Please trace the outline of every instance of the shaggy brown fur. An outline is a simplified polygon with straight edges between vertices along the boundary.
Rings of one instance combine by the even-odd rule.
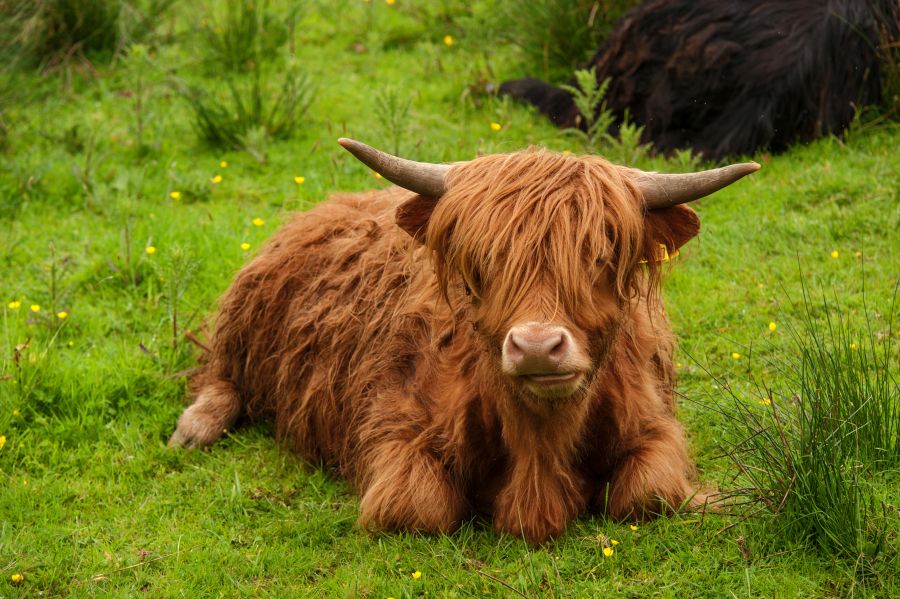
[[[496,529],[539,543],[562,532],[570,520],[587,511],[605,511],[616,518],[644,518],[678,505],[691,496],[691,465],[673,404],[673,338],[656,294],[658,243],[673,251],[699,232],[697,216],[687,206],[646,214],[626,171],[596,157],[576,157],[529,149],[515,154],[484,156],[450,170],[447,193],[438,201],[396,188],[334,197],[286,225],[238,276],[222,301],[209,357],[191,383],[196,399],[180,419],[172,444],[207,446],[240,416],[274,419],[277,436],[310,461],[324,463],[355,485],[361,494],[360,523],[372,528],[449,532],[477,512],[491,517]],[[591,360],[580,388],[566,398],[539,398],[499,368],[505,332],[522,321],[563,325]]]

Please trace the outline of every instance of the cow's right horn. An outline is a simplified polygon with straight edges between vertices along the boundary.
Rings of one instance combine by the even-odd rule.
[[[379,150],[355,140],[347,138],[339,138],[338,143],[371,169],[385,178],[399,186],[425,196],[436,197],[442,196],[445,191],[445,177],[452,165],[426,163],[413,161],[397,157]]]
[[[629,169],[633,181],[642,193],[646,207],[651,210],[667,208],[675,205],[689,202],[711,194],[760,169],[760,165],[754,162],[729,165],[724,167],[687,174],[669,174],[641,171],[637,169]]]

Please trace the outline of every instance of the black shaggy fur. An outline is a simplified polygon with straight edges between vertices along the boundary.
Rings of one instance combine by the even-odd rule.
[[[842,132],[853,118],[855,108],[880,101],[879,43],[885,33],[895,40],[900,16],[897,0],[649,0],[625,15],[587,67],[595,67],[598,80],[612,79],[605,100],[619,120],[627,108],[634,122],[645,127],[643,141],[652,143],[658,152],[667,153],[680,148],[689,148],[711,160],[763,150],[782,151],[795,142],[805,142],[825,134]],[[536,78],[504,82],[499,92],[530,102],[562,127],[580,126],[582,120],[568,93]]]

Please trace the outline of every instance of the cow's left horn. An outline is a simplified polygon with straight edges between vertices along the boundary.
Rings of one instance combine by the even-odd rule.
[[[397,185],[425,196],[436,197],[442,196],[445,191],[445,177],[451,165],[418,162],[400,158],[384,152],[352,139],[340,138],[338,143],[371,169]]]
[[[748,162],[689,174],[667,174],[641,171],[631,168],[632,179],[642,193],[646,207],[651,210],[666,208],[698,199],[713,193],[760,169],[760,165],[754,162]]]

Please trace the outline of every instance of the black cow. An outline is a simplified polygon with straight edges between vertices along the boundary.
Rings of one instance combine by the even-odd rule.
[[[625,15],[587,66],[595,68],[598,81],[611,80],[606,97],[607,106],[619,120],[610,131],[615,135],[626,109],[635,123],[644,126],[643,142],[652,142],[658,152],[666,153],[687,147],[709,159],[752,153],[761,149],[779,152],[795,142],[805,142],[829,133],[840,134],[850,123],[857,107],[877,103],[881,97],[880,40],[897,38],[899,11],[897,0],[648,0]],[[503,82],[500,92],[532,103],[561,127],[579,126],[583,123],[569,93],[542,81],[530,78]]]

